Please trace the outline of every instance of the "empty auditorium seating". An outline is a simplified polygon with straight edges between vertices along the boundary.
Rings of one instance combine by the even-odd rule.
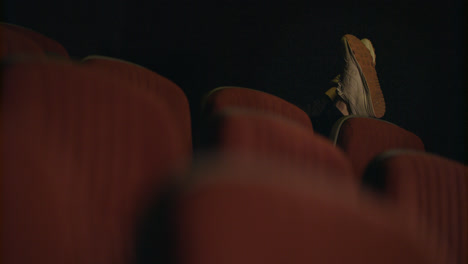
[[[426,152],[424,144],[418,136],[389,122],[367,117],[349,116],[341,118],[333,128],[329,140],[315,133],[308,115],[298,107],[274,95],[251,89],[235,87],[221,87],[210,92],[203,100],[202,145],[213,154],[192,164],[192,127],[188,99],[181,88],[166,78],[139,65],[118,59],[100,56],[89,56],[78,62],[70,60],[67,50],[58,42],[32,30],[7,23],[0,23],[0,57],[2,61],[1,160],[2,240],[2,263],[253,263],[468,263],[468,166]]]
[[[253,109],[262,112],[277,114],[297,122],[308,128],[312,128],[311,122],[307,114],[302,110],[296,106],[282,99],[271,94],[251,89],[235,87],[220,87],[212,91],[205,97],[203,110],[205,115],[211,115],[227,107],[235,107]]]
[[[190,178],[194,180],[175,197],[173,227],[176,238],[174,245],[178,263],[303,263],[442,263],[432,257],[433,247],[420,239],[400,221],[400,215],[392,207],[377,203],[366,196],[357,197],[347,184],[329,184],[326,180],[330,175],[318,165],[314,171],[317,177],[308,177],[295,167],[289,167],[275,162],[259,161],[251,157],[236,158],[225,161],[217,161],[198,166]]]
[[[424,146],[420,138],[414,134],[396,125],[379,119],[355,116],[345,116],[336,122],[332,130],[330,137],[334,144],[344,150],[353,165],[356,176],[360,178],[369,162],[377,155],[384,151],[395,149],[401,149],[424,150]]]
[[[30,54],[39,55],[49,55],[60,56],[65,58],[69,57],[68,53],[62,45],[55,41],[35,31],[16,25],[4,23],[0,23],[1,46],[1,51],[0,58],[10,55],[26,55]]]
[[[116,77],[132,82],[133,86],[148,91],[148,96],[158,98],[165,103],[170,110],[173,120],[178,126],[179,131],[183,134],[181,139],[189,156],[191,155],[192,147],[192,142],[191,121],[189,105],[187,98],[181,88],[166,78],[150,70],[136,64],[113,58],[98,56],[88,56],[82,60],[88,67],[95,68],[109,73]]]
[[[57,61],[48,59],[9,64],[3,67],[2,113],[2,164],[2,263],[135,263],[135,227],[150,201],[162,191],[163,185],[175,171],[184,169],[184,149],[175,121],[164,104],[148,96],[142,89],[128,89],[136,84],[84,66],[63,60]]]
[[[446,258],[445,263],[451,263],[446,259],[452,255],[456,257],[455,263],[468,263],[468,167],[456,162],[436,155],[413,151],[391,151],[380,155],[371,164],[366,172],[364,179],[366,185],[382,194],[384,198],[398,205],[403,211],[406,218],[424,239],[428,230],[436,234],[441,248],[435,253]]]
[[[258,156],[271,157],[275,157],[285,161],[296,163],[300,166],[313,167],[318,163],[328,168],[341,178],[350,179],[354,178],[351,165],[342,151],[336,148],[325,138],[318,135],[314,135],[312,131],[295,122],[277,115],[250,110],[235,108],[228,108],[219,112],[212,121],[206,125],[205,137],[206,145],[218,151],[224,152],[249,153],[254,153]]]

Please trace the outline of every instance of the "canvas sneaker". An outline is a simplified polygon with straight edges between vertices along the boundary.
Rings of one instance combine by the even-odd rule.
[[[345,65],[339,80],[336,91],[339,97],[348,104],[351,114],[381,118],[385,113],[385,101],[380,86],[375,68],[375,52],[371,42],[367,38],[362,41],[352,35],[347,34],[341,39],[343,46],[343,53]]]

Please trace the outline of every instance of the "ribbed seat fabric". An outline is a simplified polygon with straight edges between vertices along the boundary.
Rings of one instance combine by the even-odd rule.
[[[136,64],[113,58],[98,56],[89,56],[83,59],[83,63],[92,68],[96,68],[103,71],[106,71],[116,77],[132,82],[133,86],[149,91],[148,96],[158,98],[166,104],[173,116],[173,122],[177,124],[179,130],[182,135],[181,140],[187,151],[186,157],[190,157],[192,152],[192,137],[190,112],[188,100],[181,88],[171,81],[164,77],[150,70]]]
[[[174,244],[179,263],[193,264],[228,263],[412,263],[441,263],[432,258],[432,248],[419,239],[399,221],[400,215],[392,208],[376,203],[366,196],[357,197],[350,186],[343,184],[331,183],[322,180],[330,178],[326,170],[317,166],[315,170],[317,177],[310,177],[292,167],[266,161],[260,162],[250,157],[244,157],[237,160],[219,161],[202,165],[189,177],[194,182],[185,186],[176,199],[174,206],[176,240]]]
[[[150,200],[156,198],[171,174],[183,167],[180,160],[183,147],[174,122],[165,105],[147,96],[141,89],[129,89],[133,84],[102,72],[66,61],[42,60],[5,65],[3,73],[2,116],[2,144],[3,163],[2,182],[2,263],[135,263],[135,229]]]
[[[279,115],[294,121],[308,128],[312,128],[312,124],[307,114],[298,107],[274,95],[252,89],[236,87],[221,87],[212,91],[206,96],[204,104],[204,114],[208,116],[228,107],[234,107],[252,109],[260,112],[271,113]]]
[[[16,25],[4,23],[0,23],[0,31],[2,46],[1,53],[1,57],[18,54],[39,54],[60,56],[62,57],[69,58],[68,51],[58,42],[30,29],[29,29]]]
[[[333,128],[330,136],[335,145],[343,149],[353,164],[355,175],[360,178],[369,162],[377,155],[387,150],[396,149],[425,150],[424,145],[420,138],[414,134],[398,126],[388,122],[377,119],[357,116],[347,116],[337,121]]]
[[[252,153],[257,156],[272,157],[302,166],[314,168],[317,163],[329,168],[337,177],[348,179],[354,179],[354,177],[351,164],[342,151],[334,147],[327,139],[312,133],[312,131],[297,123],[277,115],[235,108],[230,108],[218,113],[214,121],[207,126],[211,130],[205,134],[210,141],[211,148],[221,152]]]
[[[3,59],[8,56],[12,55],[16,55],[33,54],[37,56],[45,56],[42,48],[35,42],[29,38],[20,33],[5,26],[0,24],[0,43],[1,47],[0,52],[0,58]]]
[[[445,263],[453,263],[448,261],[448,257],[455,256],[457,263],[468,263],[468,167],[464,165],[442,157],[420,152],[394,151],[382,154],[369,166],[364,179],[367,185],[383,194],[385,198],[397,204],[404,212],[410,222],[419,232],[423,238],[430,232],[436,234],[439,242],[439,249],[436,253],[446,258]]]

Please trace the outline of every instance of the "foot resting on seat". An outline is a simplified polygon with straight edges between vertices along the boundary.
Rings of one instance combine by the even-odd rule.
[[[374,49],[371,42],[367,39],[360,40],[352,35],[346,35],[342,38],[343,50],[345,65],[342,74],[338,76],[334,80],[337,84],[336,92],[338,96],[336,103],[337,108],[346,116],[346,113],[365,116],[381,118],[385,113],[385,101],[380,86],[375,68],[375,62],[376,58]],[[347,106],[343,112],[343,102]]]

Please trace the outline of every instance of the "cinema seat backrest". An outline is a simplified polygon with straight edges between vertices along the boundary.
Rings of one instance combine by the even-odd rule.
[[[175,200],[174,218],[176,239],[174,251],[180,263],[190,264],[231,263],[380,263],[438,263],[432,256],[431,247],[427,246],[425,241],[417,239],[412,232],[401,225],[398,212],[387,206],[375,203],[370,197],[356,196],[349,186],[319,180],[328,178],[327,170],[316,166],[317,177],[310,177],[292,167],[275,162],[260,162],[250,157],[243,157],[228,161],[217,161],[200,166],[189,178],[194,180],[185,186]]]
[[[429,232],[437,235],[440,250],[437,253],[446,259],[445,263],[450,263],[447,258],[452,255],[456,257],[456,263],[467,263],[468,257],[468,167],[460,163],[432,154],[413,151],[389,151],[380,155],[369,165],[364,178],[365,185],[381,194],[385,200],[391,201],[404,211],[404,215],[409,222],[419,233],[424,238]]]
[[[4,78],[2,116],[5,125],[2,129],[3,138],[2,207],[2,263],[135,263],[135,230],[141,216],[149,204],[163,189],[170,176],[184,166],[180,154],[183,148],[174,120],[163,103],[150,98],[140,89],[131,88],[132,83],[76,63],[49,59],[16,63],[5,66],[3,74]]]
[[[205,97],[203,109],[204,115],[209,116],[218,112],[226,108],[233,107],[251,109],[261,112],[275,114],[294,121],[302,125],[307,128],[312,129],[312,124],[307,114],[298,107],[274,95],[260,91],[246,88],[234,87],[220,87],[212,91]]]
[[[70,58],[66,50],[60,43],[35,31],[16,25],[5,23],[0,23],[0,31],[2,47],[1,50],[1,58],[11,55],[25,55],[29,54],[38,55],[47,55],[58,56],[66,58]]]
[[[334,147],[326,138],[313,134],[313,132],[305,127],[295,122],[277,115],[250,110],[235,108],[228,108],[220,112],[206,125],[205,136],[208,146],[216,151],[254,154],[259,157],[272,157],[306,167],[314,168],[318,164],[329,168],[333,175],[340,178],[351,180],[355,178],[353,173],[351,164],[342,151]]]
[[[104,71],[120,79],[131,82],[133,84],[131,88],[135,88],[142,89],[148,92],[148,96],[156,98],[166,104],[172,117],[174,123],[177,124],[178,129],[182,136],[181,140],[186,149],[185,157],[190,157],[192,153],[192,136],[190,111],[188,99],[182,89],[170,80],[148,69],[136,64],[118,59],[100,56],[88,56],[81,61],[89,67]]]
[[[414,134],[396,125],[389,122],[373,118],[354,116],[347,116],[338,120],[332,129],[330,137],[334,144],[345,152],[353,164],[355,175],[360,179],[368,163],[377,155],[385,151],[396,149],[407,149],[424,151],[424,145],[420,138]]]

